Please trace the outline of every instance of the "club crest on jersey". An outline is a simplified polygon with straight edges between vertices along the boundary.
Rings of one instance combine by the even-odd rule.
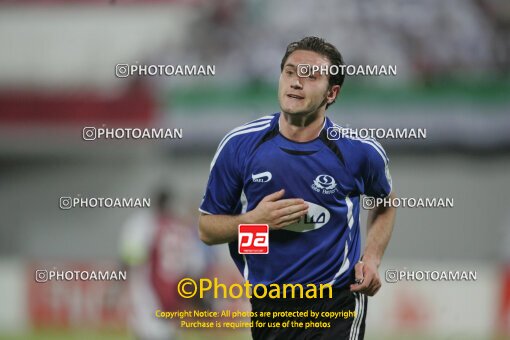
[[[272,178],[272,176],[271,172],[268,171],[257,174],[252,174],[252,181],[255,182],[261,183],[265,182],[269,182]]]
[[[313,183],[310,187],[315,191],[324,194],[331,194],[335,193],[338,189],[337,188],[337,184],[335,180],[332,176],[323,174],[318,176],[317,176]]]

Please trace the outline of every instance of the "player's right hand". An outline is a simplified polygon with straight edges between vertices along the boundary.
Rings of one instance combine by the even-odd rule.
[[[298,198],[282,199],[285,193],[284,189],[281,190],[266,196],[262,200],[257,206],[257,207],[248,213],[253,223],[260,224],[268,224],[271,230],[277,230],[298,222],[308,211],[308,206],[303,199]]]

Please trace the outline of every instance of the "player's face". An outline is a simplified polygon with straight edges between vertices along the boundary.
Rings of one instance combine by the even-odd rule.
[[[329,60],[324,56],[312,51],[298,50],[289,55],[286,61],[279,80],[279,101],[282,112],[293,115],[305,115],[316,112],[319,110],[325,110],[325,105],[328,99],[328,95],[331,96],[331,90],[329,92],[328,75],[317,72],[308,76],[303,77],[302,69],[298,71],[298,65],[330,65]]]

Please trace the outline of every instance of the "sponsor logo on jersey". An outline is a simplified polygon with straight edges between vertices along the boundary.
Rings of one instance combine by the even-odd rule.
[[[329,211],[325,208],[319,205],[309,202],[305,202],[309,205],[308,212],[305,216],[300,219],[300,221],[284,228],[283,229],[291,231],[300,232],[306,232],[318,229],[322,227],[328,223],[330,219],[331,215]]]
[[[252,181],[261,183],[264,182],[268,182],[272,179],[272,175],[271,172],[268,171],[257,174],[252,174]]]
[[[332,176],[323,174],[319,175],[319,177],[318,175],[311,186],[311,188],[315,191],[324,194],[331,194],[335,193],[338,189],[337,188],[337,184],[335,180]]]

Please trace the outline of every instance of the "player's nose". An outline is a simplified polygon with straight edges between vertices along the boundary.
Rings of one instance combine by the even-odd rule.
[[[301,83],[301,79],[300,77],[296,77],[291,83],[291,85],[290,85],[292,89],[301,89],[303,88],[303,84]]]

